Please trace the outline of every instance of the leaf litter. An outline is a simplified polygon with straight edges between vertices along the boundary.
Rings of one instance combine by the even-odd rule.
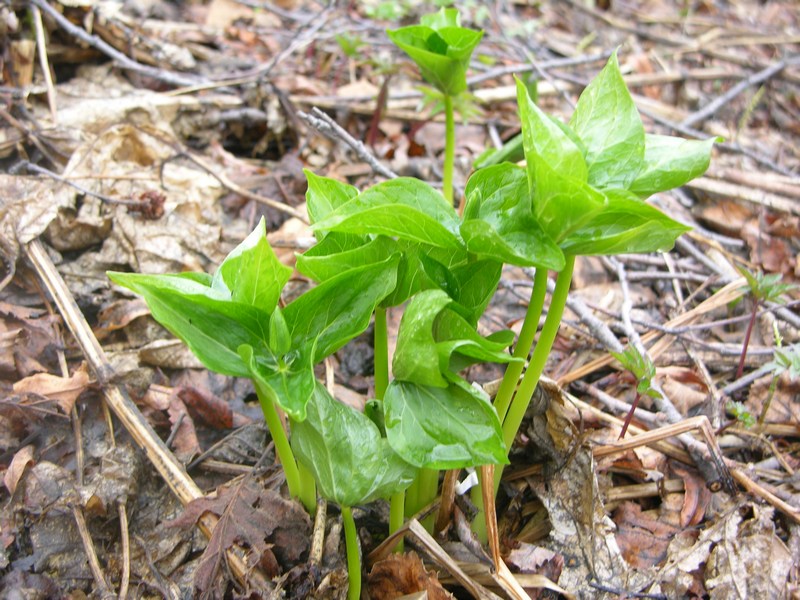
[[[5,487],[0,522],[2,587],[48,597],[95,589],[74,516],[75,507],[98,516],[88,527],[110,584],[119,585],[124,557],[114,505],[126,502],[136,509],[129,529],[139,534],[128,556],[140,593],[185,594],[195,589],[219,595],[233,588],[221,566],[225,550],[242,543],[258,555],[260,571],[303,597],[338,597],[341,556],[321,575],[292,570],[307,563],[310,523],[304,513],[253,476],[231,484],[231,466],[253,465],[261,454],[246,449],[264,440],[257,435],[242,450],[215,455],[223,472],[197,467],[191,472],[204,489],[219,491],[181,510],[152,469],[125,444],[110,452],[95,384],[73,339],[55,334],[60,319],[48,313],[36,277],[23,260],[27,242],[42,237],[75,299],[153,425],[187,463],[256,414],[248,385],[188,386],[180,378],[196,379],[197,363],[154,327],[142,306],[109,289],[104,273],[109,269],[139,272],[211,271],[266,213],[271,237],[287,245],[286,263],[309,232],[300,221],[262,202],[265,197],[293,207],[302,205],[301,165],[362,186],[371,170],[337,145],[299,128],[294,111],[316,105],[335,112],[341,125],[358,137],[366,135],[375,103],[340,98],[352,65],[373,88],[379,90],[384,68],[365,53],[347,60],[334,42],[317,32],[303,51],[294,46],[317,7],[298,1],[283,9],[255,11],[245,3],[216,0],[186,12],[168,3],[124,4],[118,12],[51,2],[77,23],[99,18],[94,34],[114,46],[142,15],[151,17],[132,44],[136,58],[167,76],[185,70],[205,81],[215,73],[258,69],[287,47],[293,50],[275,62],[267,81],[175,94],[143,73],[81,63],[105,61],[100,52],[80,45],[47,16],[54,71],[56,120],[52,120],[39,67],[4,82],[13,113],[3,117],[4,199],[0,208],[4,269],[0,310],[0,446]],[[693,594],[717,597],[784,597],[797,592],[797,518],[744,494],[710,493],[702,472],[671,442],[593,461],[590,446],[613,444],[625,411],[633,396],[635,385],[607,367],[595,367],[572,389],[590,408],[546,394],[547,412],[531,417],[514,450],[515,466],[535,471],[508,476],[500,517],[508,517],[507,562],[521,573],[542,572],[568,591],[594,595],[642,591],[674,597]],[[797,218],[798,183],[796,176],[797,69],[794,65],[766,84],[766,95],[734,98],[706,120],[704,133],[734,139],[750,153],[719,152],[705,178],[678,194],[689,219],[705,226],[668,257],[627,257],[636,328],[644,334],[712,294],[741,261],[793,282],[799,276]],[[678,23],[669,2],[603,10],[576,5],[523,7],[481,16],[495,61],[504,66],[519,60],[495,37],[493,26],[516,39],[534,40],[539,63],[558,55],[584,58],[628,40],[630,77],[639,77],[653,117],[647,131],[684,120],[721,93],[717,86],[748,77],[743,58],[763,68],[784,53],[797,53],[797,41],[781,37],[798,19],[789,2],[769,2],[756,26],[737,17],[754,9],[750,2],[736,1],[729,10],[704,3]],[[729,389],[744,329],[741,322],[716,325],[747,310],[739,304],[709,310],[656,361],[656,380],[685,417],[693,410],[708,412],[723,451],[760,488],[797,510],[796,381],[785,374],[778,379],[764,429],[752,432],[723,408],[730,397],[757,418],[769,394],[773,376],[765,372],[753,385]],[[415,135],[419,116],[390,94],[375,148],[401,174],[435,173],[442,135]],[[600,355],[591,324],[568,311],[549,369],[564,379]],[[624,294],[609,264],[587,261],[586,275],[598,286],[581,294],[582,301],[621,338],[631,334],[618,324]],[[489,145],[491,133],[513,136],[511,98],[498,79],[492,104],[485,104],[458,159],[464,175],[477,149]],[[377,43],[385,24],[375,3],[327,15],[335,29]],[[570,112],[548,83],[570,94],[596,70],[576,65],[573,75],[554,69],[539,83],[542,104]],[[513,290],[530,282],[523,272],[504,273],[505,288],[487,317],[507,324],[525,312]],[[758,322],[747,368],[754,373],[772,358],[772,322]],[[788,345],[800,340],[795,294],[783,310],[768,306]],[[162,529],[167,519],[190,526],[207,511],[221,517],[208,545],[188,528]],[[16,9],[2,7],[9,49],[25,40]],[[88,458],[82,463],[67,418],[74,409],[81,418]],[[336,377],[354,388],[352,358],[333,356]],[[632,424],[655,429],[661,416],[644,401]],[[78,192],[60,181],[24,170],[26,161],[52,170],[86,190]],[[149,193],[163,199],[163,215],[138,209]],[[222,173],[256,194],[248,199],[219,180]],[[335,517],[330,518],[330,557],[338,554]],[[418,581],[431,567],[408,558]],[[702,51],[689,44],[718,26]],[[425,158],[403,155],[413,142]],[[528,21],[540,27],[522,37],[519,31]],[[530,516],[538,514],[547,527],[531,527]],[[665,86],[657,76],[682,76]],[[742,176],[749,171],[761,176],[756,184]],[[397,579],[405,568],[393,566],[388,573]],[[188,157],[200,154],[211,171]],[[686,47],[683,57],[662,50]],[[357,384],[369,395],[369,379]],[[528,543],[513,540],[525,530]],[[91,193],[121,201],[113,205]]]

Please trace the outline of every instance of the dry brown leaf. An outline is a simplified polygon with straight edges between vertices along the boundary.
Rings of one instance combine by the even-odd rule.
[[[190,502],[182,515],[170,522],[168,526],[192,526],[206,511],[220,516],[195,574],[195,587],[202,593],[212,589],[227,549],[237,542],[246,544],[258,555],[261,566],[269,566],[274,570],[266,574],[272,578],[279,574],[279,567],[290,568],[306,554],[310,547],[311,524],[308,516],[299,503],[285,499],[273,490],[264,489],[258,482],[248,477],[237,485],[221,489],[216,497],[206,497]]]
[[[194,417],[198,417],[208,425],[216,429],[229,429],[233,427],[233,413],[229,404],[207,391],[194,387],[183,387],[177,391],[177,395],[190,411]]]
[[[88,387],[90,380],[86,364],[82,363],[80,367],[68,378],[61,377],[46,373],[35,374],[15,383],[13,387],[14,392],[18,394],[33,394],[54,400],[65,414],[69,415],[77,399]]]
[[[392,600],[407,595],[419,592],[426,592],[428,600],[448,600],[455,597],[445,590],[439,582],[435,573],[426,570],[420,558],[413,551],[399,555],[392,555],[374,565],[368,577],[367,587],[371,599],[376,600]]]
[[[670,542],[679,529],[662,521],[642,512],[641,508],[638,504],[631,502],[624,502],[614,513],[613,518],[618,528],[616,539],[623,556],[630,566],[642,569],[655,566],[662,562],[667,555],[667,549]]]
[[[33,445],[27,445],[16,452],[3,476],[3,481],[5,486],[12,496],[15,492],[18,484],[29,465],[33,463],[33,459],[35,449]]]

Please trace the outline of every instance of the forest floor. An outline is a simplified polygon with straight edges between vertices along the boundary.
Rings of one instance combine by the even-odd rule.
[[[417,69],[388,39],[384,30],[413,23],[436,6],[414,0],[319,3],[308,0],[102,1],[15,0],[0,7],[3,42],[0,120],[0,244],[4,264],[0,280],[0,598],[154,597],[345,598],[347,582],[339,508],[322,504],[315,520],[287,496],[251,382],[210,373],[152,318],[143,300],[110,283],[106,270],[160,273],[213,270],[265,215],[269,240],[286,265],[314,241],[306,218],[304,168],[363,188],[384,178],[376,168],[440,183],[445,124],[422,103]],[[461,192],[477,156],[520,132],[512,73],[536,82],[540,106],[568,117],[580,92],[615,50],[648,132],[695,138],[721,137],[706,175],[651,201],[691,229],[668,253],[578,259],[570,302],[540,390],[540,410],[532,411],[515,443],[501,489],[497,514],[504,559],[529,597],[786,598],[800,595],[800,350],[800,292],[796,288],[758,305],[742,376],[735,376],[754,300],[739,269],[800,279],[800,14],[796,0],[475,1],[458,2],[464,25],[485,30],[468,78],[479,110],[457,125],[456,186]],[[364,593],[373,598],[506,597],[487,556],[470,537],[463,499],[451,525],[437,537],[408,533],[404,557],[369,556],[385,535],[387,504],[374,502],[355,511],[368,575]],[[637,386],[608,353],[638,336],[655,364],[662,403],[642,402],[623,446],[616,442]],[[330,361],[338,397],[361,406],[372,390],[372,338],[364,334]],[[519,328],[529,294],[531,272],[508,268],[481,329]],[[469,377],[490,389],[501,368],[474,370]],[[390,333],[396,333],[400,311],[390,312]],[[309,284],[295,273],[293,285]]]

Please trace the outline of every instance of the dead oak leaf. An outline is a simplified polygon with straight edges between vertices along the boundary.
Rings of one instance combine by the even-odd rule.
[[[195,575],[195,587],[203,595],[211,591],[218,574],[227,550],[237,543],[249,546],[260,559],[260,564],[268,577],[278,576],[281,567],[286,568],[297,562],[309,551],[311,525],[309,517],[297,502],[286,500],[275,491],[263,488],[254,479],[247,477],[237,485],[220,489],[216,496],[197,499],[189,503],[182,515],[170,522],[168,526],[193,526],[206,511],[218,515],[219,519],[201,559]]]
[[[69,415],[77,399],[89,385],[90,379],[85,362],[71,376],[67,378],[45,373],[38,373],[27,377],[13,384],[13,391],[17,394],[35,394],[55,401],[65,414]]]
[[[616,535],[617,543],[623,556],[628,564],[636,568],[648,568],[660,564],[667,556],[667,549],[671,540],[681,530],[671,525],[643,513],[639,505],[632,502],[625,502],[614,512],[613,519],[619,529]]]
[[[374,600],[389,600],[417,592],[426,592],[428,600],[448,600],[454,597],[443,588],[435,573],[427,571],[419,557],[412,552],[400,555],[393,555],[375,564],[370,573],[368,579],[369,596]]]

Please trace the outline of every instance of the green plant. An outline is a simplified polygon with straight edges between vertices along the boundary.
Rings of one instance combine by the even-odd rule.
[[[455,148],[454,99],[467,90],[466,74],[472,54],[483,36],[483,32],[460,27],[460,16],[458,10],[453,8],[443,8],[436,13],[422,16],[420,24],[387,31],[388,35],[393,42],[410,56],[418,66],[424,79],[436,88],[440,94],[445,114],[446,138],[443,174],[443,192],[446,199],[453,203],[453,175]]]
[[[774,338],[776,343],[776,348],[773,360],[766,365],[772,372],[772,378],[768,392],[768,396],[764,404],[758,419],[758,424],[763,425],[775,394],[779,377],[786,372],[791,380],[800,378],[800,345],[795,345],[788,348],[782,348],[783,339],[777,327],[777,323],[773,323]]]
[[[782,275],[778,274],[765,274],[759,271],[754,274],[744,268],[740,268],[739,272],[746,280],[747,286],[743,289],[752,295],[752,309],[746,330],[735,378],[739,379],[743,374],[746,356],[753,328],[756,320],[758,309],[764,302],[783,302],[782,297],[788,292],[798,287],[792,284],[781,283]]]
[[[519,82],[518,93],[526,168],[503,163],[475,172],[467,182],[463,215],[459,217],[451,201],[422,180],[403,178],[382,182],[364,190],[308,172],[307,210],[318,243],[297,258],[296,269],[318,284],[283,307],[278,300],[292,270],[280,264],[266,240],[264,221],[219,267],[216,274],[145,275],[110,272],[112,280],[144,296],[155,318],[182,339],[206,366],[223,374],[252,378],[283,465],[290,493],[313,511],[316,490],[343,508],[352,599],[360,590],[360,564],[351,507],[376,498],[392,497],[391,527],[437,494],[438,470],[507,463],[508,451],[543,369],[559,327],[576,255],[666,250],[686,228],[642,201],[646,196],[686,182],[706,169],[713,140],[690,142],[666,136],[646,136],[613,57],[583,94],[569,125],[546,115],[532,102],[526,87]],[[314,366],[366,329],[375,314],[375,397],[363,414],[337,401],[314,377]],[[526,319],[512,356],[506,350],[515,337],[507,330],[479,336],[476,326],[496,291],[504,263],[537,268]],[[485,360],[509,365],[493,406],[482,390],[461,376],[467,366]],[[445,11],[427,24],[428,38],[444,40],[448,48],[464,35],[452,12]],[[388,357],[385,310],[407,304],[399,329],[396,353]],[[544,301],[549,270],[559,272],[540,340],[533,344]],[[292,439],[281,426],[279,409],[287,415]],[[443,81],[449,94],[459,86]],[[474,47],[480,32],[471,32]],[[456,60],[443,52],[441,61]],[[402,506],[405,489],[410,503]]]
[[[743,403],[736,401],[728,401],[726,404],[726,409],[734,418],[738,422],[748,429],[755,425],[756,419]]]
[[[630,409],[624,421],[620,434],[619,439],[624,438],[636,409],[642,396],[648,396],[657,400],[661,395],[652,386],[652,381],[656,373],[654,364],[647,355],[643,355],[633,346],[629,346],[622,352],[610,352],[619,361],[621,365],[633,375],[636,380],[637,384],[635,396]]]

